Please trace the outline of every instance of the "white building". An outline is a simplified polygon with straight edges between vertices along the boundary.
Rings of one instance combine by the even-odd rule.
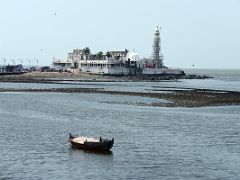
[[[100,74],[119,75],[124,75],[128,74],[128,68],[126,68],[127,56],[127,51],[111,51],[107,54],[101,56],[103,57],[100,58],[93,55],[88,58],[89,59],[80,60],[78,61],[79,67],[79,69],[83,72],[96,74]]]
[[[96,74],[121,75],[126,75],[147,74],[152,75],[157,74],[155,75],[168,74],[182,74],[183,71],[176,69],[169,69],[163,65],[163,56],[161,53],[160,35],[160,31],[158,26],[154,32],[153,39],[153,50],[151,58],[140,59],[138,54],[134,50],[128,54],[128,50],[122,51],[110,51],[105,54],[101,51],[95,54],[91,53],[89,48],[81,49],[74,49],[72,53],[68,53],[68,56],[66,60],[58,60],[53,62],[54,66],[63,67],[68,67],[79,68],[82,72]]]
[[[57,59],[53,58],[53,62],[52,63],[54,68],[58,70],[66,70],[72,68],[72,61],[71,61],[67,59],[65,60],[66,59],[60,60],[62,59]]]

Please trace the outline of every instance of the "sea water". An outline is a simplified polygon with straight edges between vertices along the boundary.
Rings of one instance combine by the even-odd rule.
[[[172,108],[147,106],[152,102],[158,102],[162,100],[152,98],[99,94],[34,93],[0,93],[0,178],[11,179],[240,179],[240,106],[225,106],[194,108]],[[168,87],[189,88],[197,87],[240,91],[238,78],[230,79],[218,78],[206,80],[187,80],[176,82],[148,82],[94,83],[84,83],[68,85],[24,84],[0,83],[0,87],[35,88],[66,87],[102,87],[110,89],[122,90],[149,91]],[[72,149],[68,144],[68,135],[70,133],[95,137],[114,138],[115,142],[111,153],[97,153]],[[226,87],[226,82],[233,85]]]

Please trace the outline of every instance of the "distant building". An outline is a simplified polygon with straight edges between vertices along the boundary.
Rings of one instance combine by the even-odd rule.
[[[73,52],[69,53],[67,59],[63,60],[58,60],[54,59],[53,64],[54,67],[63,69],[70,68],[79,68],[82,72],[89,73],[97,74],[120,75],[126,75],[147,74],[151,75],[156,74],[182,74],[183,71],[176,69],[169,69],[163,65],[163,56],[161,53],[161,46],[160,31],[158,26],[154,32],[153,41],[153,50],[151,58],[146,58],[140,59],[138,55],[134,49],[130,54],[126,49],[123,51],[109,51],[104,54],[103,52],[99,52],[95,54],[91,53],[89,48],[81,49],[74,49]]]
[[[67,59],[68,60],[64,60],[56,59],[54,58],[52,63],[54,68],[58,70],[64,70],[72,68],[72,61],[70,61]]]
[[[22,73],[23,71],[23,66],[20,64],[16,65],[8,65],[0,66],[0,74],[11,73]]]
[[[90,55],[88,60],[86,57],[86,60],[79,60],[79,69],[83,72],[98,74],[120,75],[122,75],[128,74],[128,69],[127,69],[125,64],[127,60],[127,52],[125,51],[109,51],[109,55],[107,56],[106,54],[99,57],[96,55]]]

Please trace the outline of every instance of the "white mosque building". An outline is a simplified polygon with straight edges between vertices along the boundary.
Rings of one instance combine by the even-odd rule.
[[[158,26],[154,32],[153,39],[153,50],[151,58],[146,58],[140,59],[138,54],[134,50],[128,54],[128,50],[120,51],[110,51],[105,54],[101,52],[95,54],[91,54],[90,51],[86,53],[86,49],[74,49],[72,53],[68,53],[68,58],[64,60],[58,60],[54,59],[53,62],[54,67],[60,69],[75,68],[79,68],[81,72],[87,73],[109,75],[155,75],[172,74],[179,75],[183,74],[183,71],[178,69],[170,69],[164,66],[163,65],[163,55],[161,54],[160,31]]]

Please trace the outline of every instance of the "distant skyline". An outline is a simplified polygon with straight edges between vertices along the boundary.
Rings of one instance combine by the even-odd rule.
[[[38,59],[38,64],[43,65],[50,65],[54,57],[62,59],[67,57],[67,53],[76,48],[90,47],[92,52],[112,50],[122,50],[127,49],[131,52],[134,48],[141,58],[151,56],[152,50],[153,33],[156,26],[161,26],[161,38],[162,52],[165,58],[163,64],[169,67],[186,68],[229,68],[240,69],[240,54],[239,50],[240,38],[240,0],[162,0],[94,0],[26,0],[0,0],[0,64],[4,63],[3,57],[9,60],[15,59],[16,63],[20,63],[22,59],[26,63],[31,59],[33,60],[32,64],[36,64]]]

